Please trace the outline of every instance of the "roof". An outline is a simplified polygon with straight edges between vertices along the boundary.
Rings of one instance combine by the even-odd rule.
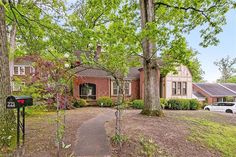
[[[196,86],[208,94],[213,97],[219,97],[232,96],[236,96],[236,92],[233,91],[229,89],[222,84],[214,83],[194,83],[195,87]]]
[[[78,72],[79,70],[78,76],[96,77],[112,77],[111,74],[110,74],[104,70],[97,68],[78,67],[77,70]],[[129,72],[126,78],[124,79],[139,79],[139,75],[140,73],[137,67],[133,67],[131,68],[130,68]]]
[[[206,97],[200,93],[199,92],[193,91],[192,95],[194,99],[195,98],[196,98],[200,101],[205,101],[206,99]]]
[[[197,97],[198,98],[205,98],[205,96],[198,92],[194,91],[193,90],[193,95]]]
[[[236,93],[236,83],[224,83],[220,84],[222,85]]]

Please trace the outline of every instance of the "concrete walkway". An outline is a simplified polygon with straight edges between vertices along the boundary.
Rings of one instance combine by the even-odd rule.
[[[78,157],[90,157],[94,156],[99,157],[107,157],[111,155],[111,154],[106,133],[104,126],[105,122],[109,121],[115,117],[114,112],[115,111],[109,110],[108,111],[104,113],[99,115],[96,117],[84,122],[78,130],[78,135],[77,139],[78,139],[75,146],[75,155]]]

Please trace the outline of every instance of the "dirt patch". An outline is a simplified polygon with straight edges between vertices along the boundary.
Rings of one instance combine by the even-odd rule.
[[[216,157],[221,155],[220,153],[212,149],[203,146],[202,144],[189,140],[189,136],[191,132],[191,125],[185,118],[191,117],[192,118],[201,118],[225,124],[235,125],[236,119],[236,115],[216,113],[209,112],[203,111],[165,111],[165,117],[157,118],[159,117],[149,117],[141,115],[139,110],[129,110],[124,112],[122,123],[123,134],[129,138],[128,142],[125,142],[122,148],[122,156],[140,156],[140,148],[139,139],[142,137],[153,139],[157,144],[159,148],[158,151],[161,151],[161,155],[156,156],[168,156],[201,157],[212,156]],[[115,125],[114,121],[106,124],[107,133],[111,138],[114,134],[114,129]],[[117,156],[117,147],[113,145],[112,148],[114,156]]]
[[[51,157],[56,156],[57,149],[55,140],[56,134],[56,125],[55,121],[56,117],[56,113],[48,113],[48,114],[32,117],[28,117],[26,120],[26,136],[24,152],[24,157]],[[67,149],[62,149],[60,152],[60,156],[64,157],[67,156],[74,154],[74,150],[73,149],[75,145],[76,139],[77,130],[83,122],[92,118],[104,112],[108,109],[101,108],[89,107],[87,108],[81,108],[74,110],[70,110],[66,111],[66,125],[64,143],[68,145],[69,143],[72,146]]]

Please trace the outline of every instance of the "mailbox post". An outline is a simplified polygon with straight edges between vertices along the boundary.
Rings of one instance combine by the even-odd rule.
[[[25,107],[34,105],[33,104],[33,100],[32,97],[28,96],[8,96],[6,100],[6,108],[9,109],[17,109],[17,146],[19,149],[20,145],[20,131],[22,131],[22,136],[23,144],[24,146],[25,134]],[[20,110],[22,107],[22,113]],[[22,122],[21,119],[21,115],[22,117]]]

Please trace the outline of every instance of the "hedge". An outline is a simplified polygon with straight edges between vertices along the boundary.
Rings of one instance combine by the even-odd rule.
[[[200,102],[195,99],[169,99],[166,106],[165,105],[165,109],[180,110],[196,110],[201,108],[201,106]]]
[[[180,110],[196,110],[201,108],[201,106],[200,102],[195,99],[169,99],[169,100],[162,98],[160,98],[160,102],[161,106],[163,109]],[[143,109],[144,107],[144,101],[142,100],[137,100],[139,99],[132,101],[131,106],[136,109]]]
[[[104,97],[106,96],[102,97],[101,97],[97,99],[97,104],[102,107],[109,107],[113,106],[113,102],[111,98],[109,97]]]
[[[135,100],[134,100],[131,105],[133,108],[138,109],[143,109],[144,107],[144,101],[142,100],[137,100],[139,99]]]

